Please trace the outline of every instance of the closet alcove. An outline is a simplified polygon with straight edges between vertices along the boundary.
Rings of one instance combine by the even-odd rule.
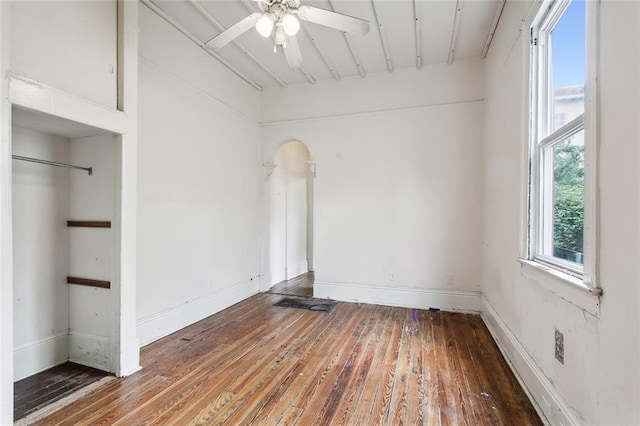
[[[69,362],[109,372],[114,372],[112,333],[113,300],[110,287],[115,265],[115,230],[113,226],[118,196],[118,157],[116,136],[106,131],[57,117],[13,107],[12,112],[12,200],[13,234],[14,374],[14,383],[56,366]],[[68,383],[61,382],[54,385],[69,388]],[[20,396],[15,390],[16,408]]]

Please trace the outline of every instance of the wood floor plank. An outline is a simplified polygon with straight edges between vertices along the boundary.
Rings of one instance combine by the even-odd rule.
[[[378,334],[372,335],[369,341],[368,346],[363,356],[368,358],[368,353],[373,353],[369,370],[371,373],[365,377],[361,387],[360,396],[354,401],[353,408],[341,407],[341,411],[349,410],[349,415],[345,424],[367,424],[371,418],[372,412],[373,401],[378,389],[379,382],[378,378],[385,360],[392,331],[392,324],[394,312],[391,307],[382,307],[380,313],[380,322],[385,327]]]
[[[99,380],[108,375],[108,373],[89,367],[67,362],[14,383],[14,418],[17,420],[74,392]]]
[[[460,374],[464,381],[465,389],[473,417],[474,424],[478,424],[497,423],[498,419],[493,416],[493,411],[488,403],[487,399],[482,391],[477,392],[482,387],[478,379],[477,371],[475,370],[474,359],[475,355],[464,332],[464,324],[469,318],[465,316],[464,321],[449,321],[447,325],[450,332],[454,335],[457,342],[458,355],[458,359]]]
[[[463,411],[458,411],[455,394],[458,392],[457,384],[452,378],[452,371],[449,362],[449,343],[445,336],[444,326],[442,320],[442,313],[433,316],[432,326],[436,351],[436,376],[438,391],[437,397],[439,402],[440,420],[442,425],[457,424],[465,424],[464,415]]]
[[[276,387],[270,395],[265,398],[265,403],[252,420],[266,420],[280,416],[291,417],[290,409],[274,402],[277,401],[289,401],[289,405],[296,406],[296,402],[301,398],[302,391],[308,386],[324,365],[320,363],[325,357],[326,352],[335,351],[340,344],[340,340],[327,337],[332,334],[337,335],[357,319],[354,311],[343,312],[338,310],[334,310],[335,315],[328,316],[322,330],[317,336],[301,348],[301,355],[292,371],[280,385]],[[305,409],[298,408],[295,412],[300,417]]]
[[[334,418],[338,412],[338,408],[341,402],[347,402],[354,399],[364,378],[369,373],[370,358],[365,356],[370,337],[379,322],[378,314],[381,308],[375,307],[365,307],[370,312],[367,316],[367,325],[363,330],[356,340],[350,355],[336,379],[331,391],[319,413],[316,417],[315,423],[320,424],[335,424]],[[348,411],[348,406],[344,408]],[[340,417],[344,417],[343,413]]]
[[[187,424],[292,425],[329,424],[333,425],[406,424],[511,424],[540,425],[540,420],[478,316],[339,302],[329,313],[271,306],[282,297],[272,294],[260,294],[143,348],[143,370],[129,377],[115,380],[43,419],[37,424]]]
[[[376,378],[376,388],[369,418],[378,424],[385,424],[388,418],[390,409],[390,401],[392,396],[393,382],[399,350],[400,338],[402,330],[402,323],[404,316],[404,310],[394,310],[393,315],[390,322],[391,332],[388,336],[389,340],[384,343],[387,347],[385,356],[379,373],[379,377]]]
[[[119,424],[127,424],[133,421],[138,422],[145,420],[155,414],[160,414],[180,401],[186,389],[195,389],[205,386],[211,376],[209,367],[214,364],[217,368],[224,369],[232,365],[237,365],[249,354],[253,353],[257,355],[257,349],[263,345],[265,341],[274,340],[289,324],[286,320],[277,326],[267,323],[260,326],[254,323],[252,329],[258,333],[266,333],[261,340],[251,339],[252,333],[246,333],[242,338],[238,339],[241,343],[237,345],[226,345],[211,350],[209,354],[204,354],[181,372],[185,373],[179,376],[171,375],[172,379],[161,389],[146,395],[139,396],[133,401],[129,403],[132,407],[123,406],[119,411],[112,411],[94,421],[99,422],[112,422],[117,416]],[[295,317],[294,313],[288,313],[283,319]],[[249,362],[254,362],[252,357]]]
[[[250,400],[241,411],[236,411],[224,421],[233,424],[244,419],[254,422],[270,420],[269,416],[260,413],[267,403],[273,400],[274,393],[283,388],[285,383],[299,376],[305,365],[301,363],[309,356],[311,351],[315,350],[320,342],[317,338],[312,345],[302,345],[312,336],[316,336],[327,329],[322,326],[322,322],[315,321],[299,333],[288,347],[283,347],[284,351],[276,355],[276,361],[269,373],[275,373],[278,369],[280,374],[270,374],[265,377],[266,380],[258,380],[245,384],[244,389],[238,390]],[[316,316],[326,319],[329,315],[318,311]],[[333,315],[341,315],[338,311]]]
[[[269,291],[270,293],[274,294],[294,296],[309,298],[313,297],[314,272],[307,272],[291,279],[283,281],[274,285]]]
[[[356,364],[357,366],[351,381],[347,384],[347,390],[336,410],[336,415],[333,417],[332,424],[339,425],[347,425],[357,423],[352,418],[355,414],[356,409],[361,406],[365,406],[369,405],[368,401],[363,399],[372,394],[367,389],[367,379],[375,375],[380,364],[380,357],[376,360],[376,354],[381,352],[379,346],[381,336],[384,336],[389,324],[388,319],[392,308],[388,307],[379,307],[372,309],[372,315],[375,315],[376,322],[375,326],[366,337],[366,344],[363,352]]]
[[[439,393],[437,380],[436,361],[436,348],[433,333],[433,326],[434,314],[429,311],[421,311],[418,315],[421,320],[422,330],[421,341],[422,366],[424,373],[423,384],[423,395],[421,404],[423,423],[432,426],[441,425],[438,397]]]
[[[466,424],[479,424],[473,410],[473,398],[471,393],[468,388],[468,382],[465,377],[461,364],[461,359],[464,355],[464,343],[460,340],[455,332],[455,327],[458,322],[464,320],[464,314],[455,315],[450,313],[440,313],[442,320],[444,335],[447,340],[448,358],[448,363],[451,373],[451,377],[457,390],[454,395],[456,399],[457,412],[460,414]]]
[[[423,416],[421,410],[421,398],[424,393],[424,376],[423,365],[421,357],[421,351],[422,325],[416,309],[413,309],[411,313],[411,321],[408,328],[409,346],[406,359],[408,364],[407,371],[406,393],[407,403],[406,413],[403,424],[410,424],[417,419],[418,423],[423,423]]]
[[[370,318],[363,318],[362,313],[368,308],[359,306],[355,325],[335,336],[337,345],[331,347],[329,351],[323,352],[325,362],[319,361],[320,366],[325,368],[318,369],[308,382],[306,387],[297,400],[296,407],[303,408],[304,412],[300,419],[301,424],[316,424],[323,417],[328,416],[327,410],[332,409],[337,394],[343,390],[340,388],[334,389],[338,384],[338,379],[345,368],[351,368],[350,360],[357,342],[364,331],[370,324]],[[313,398],[317,393],[331,397],[329,398]]]
[[[88,424],[104,415],[114,419],[121,417],[136,414],[142,404],[147,404],[150,398],[159,397],[158,394],[166,395],[166,390],[176,382],[181,382],[185,377],[190,378],[203,362],[215,360],[217,355],[233,356],[228,352],[234,349],[242,351],[249,350],[242,344],[252,341],[248,329],[258,333],[265,331],[272,331],[273,327],[295,313],[279,310],[266,315],[257,315],[256,322],[261,325],[256,328],[254,323],[246,321],[237,324],[225,333],[210,336],[201,342],[185,342],[181,350],[170,352],[167,357],[133,376],[123,384],[117,382],[112,385],[115,391],[106,393],[80,404],[73,416],[68,420],[72,422]],[[236,341],[237,345],[233,346],[227,345],[234,335],[244,336]],[[62,420],[59,418],[53,418],[53,423]],[[190,333],[189,329],[180,333]],[[151,379],[151,386],[146,386]]]
[[[228,377],[221,379],[211,375],[202,387],[210,390],[201,396],[191,399],[191,406],[198,406],[207,405],[207,399],[224,389],[236,395],[232,404],[228,404],[216,411],[216,416],[209,416],[209,421],[216,419],[227,420],[241,405],[244,409],[242,415],[250,415],[250,410],[247,402],[262,382],[269,380],[276,372],[280,372],[284,360],[290,352],[294,351],[300,338],[315,324],[314,318],[301,316],[298,319],[271,340],[262,342],[260,352],[246,354],[246,359],[242,359],[242,363],[249,366],[239,371],[230,365]],[[183,413],[177,413],[174,409],[156,420],[162,423],[180,423],[193,415],[187,410]],[[145,421],[155,422],[155,418],[151,417]],[[267,357],[262,356],[265,352],[271,354]],[[255,400],[260,401],[257,397],[251,399]]]

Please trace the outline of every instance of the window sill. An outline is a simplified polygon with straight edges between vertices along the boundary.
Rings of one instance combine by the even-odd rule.
[[[600,297],[602,293],[602,289],[589,287],[583,283],[580,279],[540,263],[524,259],[519,259],[521,266],[521,272],[523,276],[534,281],[540,286],[589,313],[594,316],[599,317]]]

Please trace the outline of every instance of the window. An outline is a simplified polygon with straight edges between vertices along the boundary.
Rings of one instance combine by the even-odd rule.
[[[589,144],[593,142],[590,108],[585,96],[585,87],[587,83],[587,24],[586,13],[587,5],[584,0],[561,0],[545,3],[531,28],[531,97],[529,215],[528,258],[582,279],[585,273],[585,243],[589,243],[589,234],[585,232],[585,212],[585,200],[590,189],[586,183],[590,170],[585,170],[585,155],[590,153]]]

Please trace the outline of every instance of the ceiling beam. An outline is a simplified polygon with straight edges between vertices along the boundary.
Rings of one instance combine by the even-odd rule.
[[[362,65],[358,54],[349,37],[346,32],[342,32],[343,36],[353,58],[359,73],[362,78],[366,77],[366,73]],[[335,7],[332,0],[328,0],[332,10],[335,11]],[[245,1],[247,0],[242,0]]]
[[[462,6],[460,0],[456,0],[456,7],[450,45],[448,58],[447,62],[449,65],[453,63],[459,28],[460,17],[462,12]]]
[[[355,63],[359,73],[362,78],[366,77],[366,73],[364,68],[360,60],[359,56],[352,43],[349,36],[345,33],[343,33],[344,38],[347,44],[353,59]]]
[[[232,40],[232,43],[236,46],[259,67],[276,81],[281,87],[287,87],[287,84],[276,74],[254,55],[243,45],[238,40]],[[221,32],[227,28],[213,16],[196,0],[188,0],[191,5],[204,17]]]
[[[154,4],[151,0],[140,0],[143,4],[161,17],[167,22],[196,44],[208,54],[217,60],[226,67],[256,89],[262,91],[263,89],[260,85],[252,80],[218,54],[207,48],[205,44],[160,8]]]
[[[376,20],[379,34],[386,63],[388,71],[391,72],[393,71],[393,65],[389,54],[389,50],[384,30],[383,25],[380,19],[376,6],[375,0],[370,0],[373,7],[374,13]]]
[[[417,69],[421,69],[422,65],[422,50],[421,41],[420,22],[417,7],[416,0],[413,0],[414,23],[415,33],[416,60],[416,65]]]
[[[497,10],[495,15],[488,35],[481,55],[483,59],[486,58],[498,25],[507,0],[500,0]]]
[[[337,72],[334,67],[329,60],[325,52],[320,43],[316,38],[309,25],[305,21],[301,21],[303,29],[307,34],[327,67],[333,76],[335,80],[340,80],[340,76]]]
[[[250,13],[252,13],[256,11],[256,9],[252,6],[254,5],[258,6],[257,5],[256,3],[253,3],[247,0],[241,0],[241,2],[244,6],[246,10]]]
[[[308,81],[310,83],[314,84],[316,83],[316,79],[308,72],[304,66],[305,65],[303,65],[298,68],[302,73]]]

